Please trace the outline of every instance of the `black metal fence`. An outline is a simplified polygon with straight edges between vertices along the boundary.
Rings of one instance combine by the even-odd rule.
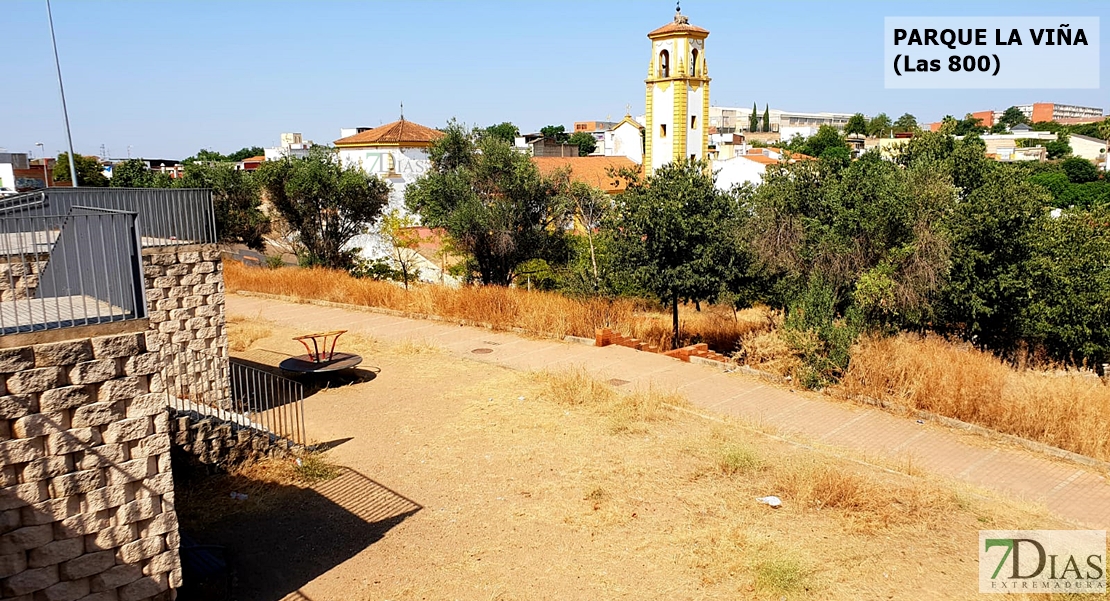
[[[304,387],[298,382],[251,366],[220,354],[212,349],[194,350],[182,345],[169,345],[162,348],[161,352],[167,366],[157,387],[167,393],[167,404],[177,411],[194,413],[268,434],[274,438],[301,445],[307,444],[304,420]]]
[[[136,213],[142,247],[150,247],[185,244],[211,243],[216,241],[216,230],[211,191],[207,189],[86,188],[74,188],[58,187],[7,197],[0,201],[0,217],[21,217],[55,215],[68,215],[75,206]]]
[[[0,335],[140,318],[146,316],[146,308],[136,213],[74,206],[63,215],[0,215]]]

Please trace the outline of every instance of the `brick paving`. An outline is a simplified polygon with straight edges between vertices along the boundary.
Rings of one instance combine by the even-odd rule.
[[[531,339],[505,332],[315,305],[306,305],[247,296],[227,295],[227,314],[259,316],[284,326],[310,331],[340,329],[384,340],[432,344],[458,356],[520,370],[560,369],[579,365],[598,380],[626,380],[621,389],[652,388],[656,390],[681,392],[699,410],[734,416],[755,424],[771,427],[782,434],[896,462],[998,492],[1014,498],[1041,503],[1060,516],[1086,526],[1102,529],[1110,528],[1110,482],[1094,469],[1072,465],[1034,452],[987,441],[983,437],[866,407],[840,402],[811,393],[799,393],[775,386],[755,377],[616,346],[601,348],[546,339]],[[491,349],[483,355],[470,352],[476,348]]]

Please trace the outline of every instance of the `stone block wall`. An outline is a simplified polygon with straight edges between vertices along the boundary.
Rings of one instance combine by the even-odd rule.
[[[276,438],[262,431],[190,412],[175,412],[171,417],[170,423],[172,444],[202,464],[227,468],[266,457],[295,457],[303,454],[305,449],[286,440]]]
[[[46,260],[38,255],[16,255],[7,261],[0,261],[0,301],[22,300],[32,298],[37,287],[41,270],[45,267]],[[21,260],[10,260],[17,258]]]
[[[161,356],[152,344],[153,333],[136,332],[0,349],[0,598],[27,601],[133,601],[169,598],[181,582],[179,542],[170,459],[170,424],[165,395],[151,392],[151,381],[161,367]]]
[[[227,374],[228,347],[224,306],[224,287],[219,248],[214,244],[145,248],[142,254],[150,328],[149,340],[163,356],[163,369],[154,378],[152,390],[170,392],[180,397],[219,406],[229,397]]]

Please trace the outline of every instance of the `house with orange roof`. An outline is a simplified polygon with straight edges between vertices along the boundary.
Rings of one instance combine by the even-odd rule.
[[[595,156],[581,157],[532,157],[532,161],[543,175],[550,175],[560,170],[568,170],[571,181],[584,183],[601,190],[611,195],[624,192],[628,183],[625,179],[611,175],[610,173],[626,169],[641,170],[641,165],[626,157],[610,156]]]
[[[813,157],[800,153],[796,153],[778,148],[751,148],[744,154],[739,154],[732,159],[715,162],[713,166],[716,176],[716,186],[722,190],[728,190],[737,185],[747,183],[758,185],[762,183],[764,175],[768,167],[806,160],[813,160]]]
[[[333,142],[342,164],[357,166],[368,174],[377,176],[390,183],[391,187],[389,202],[382,212],[387,212],[395,209],[405,213],[404,194],[407,185],[414,182],[430,169],[431,165],[428,155],[429,148],[444,135],[441,131],[407,120],[402,116],[400,120],[371,128],[341,129],[341,137]],[[377,233],[370,233],[355,237],[352,244],[361,248],[363,256],[368,259],[380,258],[388,255],[391,250]]]

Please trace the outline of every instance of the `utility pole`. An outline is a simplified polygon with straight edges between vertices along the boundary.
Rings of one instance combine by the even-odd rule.
[[[72,138],[63,86],[56,40],[52,18],[52,13],[50,4],[50,0],[46,0],[47,12],[55,60],[64,118],[65,125],[69,149],[68,155],[72,187],[78,187],[78,176],[76,171]]]

